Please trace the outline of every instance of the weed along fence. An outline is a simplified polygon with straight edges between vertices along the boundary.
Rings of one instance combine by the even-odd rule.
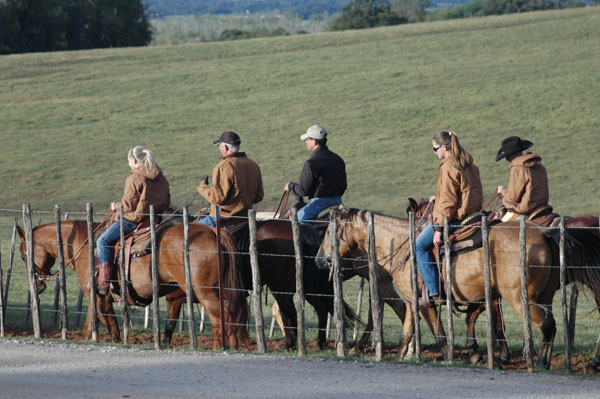
[[[587,362],[599,349],[597,305],[589,295],[578,297],[580,287],[568,267],[569,237],[563,217],[555,230],[559,236],[556,256],[551,264],[535,264],[528,242],[536,228],[521,218],[519,223],[490,227],[485,215],[481,219],[481,255],[476,266],[482,293],[477,301],[461,299],[460,277],[449,257],[441,258],[440,265],[445,276],[443,291],[455,295],[446,295],[444,308],[420,307],[414,236],[420,225],[411,212],[407,221],[398,219],[407,236],[390,247],[380,233],[381,228],[394,229],[394,223],[380,221],[372,212],[364,212],[364,219],[349,221],[331,211],[327,237],[320,249],[321,260],[327,255],[327,266],[318,266],[312,253],[308,254],[295,214],[290,221],[277,221],[291,228],[291,250],[266,252],[259,231],[266,222],[257,220],[255,211],[249,211],[247,245],[234,251],[224,242],[229,234],[218,226],[213,232],[220,238],[213,246],[198,247],[198,236],[207,229],[191,222],[187,206],[183,209],[182,222],[171,229],[182,229],[181,240],[176,244],[159,241],[160,229],[159,217],[164,220],[173,215],[156,215],[152,208],[149,215],[147,261],[148,281],[132,282],[133,271],[127,269],[128,250],[122,229],[118,249],[119,280],[113,280],[113,287],[121,287],[118,298],[96,296],[95,255],[96,220],[108,221],[111,215],[94,212],[90,203],[84,213],[64,212],[57,206],[53,211],[37,211],[24,204],[22,210],[0,209],[0,336],[31,335],[36,339],[47,337],[66,339],[80,338],[74,332],[81,330],[81,317],[88,313],[83,304],[88,296],[91,341],[121,338],[124,343],[147,343],[159,349],[169,342],[161,342],[161,320],[173,331],[179,322],[179,341],[196,350],[203,332],[211,332],[219,344],[212,343],[213,348],[231,346],[230,331],[245,331],[256,341],[249,348],[261,353],[282,348],[282,336],[287,346],[296,348],[298,357],[306,356],[321,335],[330,338],[335,356],[346,357],[358,339],[361,324],[352,319],[346,303],[360,319],[373,321],[366,332],[371,334],[366,356],[377,361],[395,356],[412,359],[457,362],[477,362],[490,368],[496,367],[503,343],[522,355],[528,371],[533,371],[536,352],[538,359],[553,348],[542,349],[534,319],[540,315],[537,293],[532,292],[531,280],[546,267],[549,275],[557,276],[557,296],[542,309],[545,315],[553,315],[557,328],[552,367],[567,370],[583,355]],[[500,309],[497,282],[505,268],[519,281],[519,303],[503,307],[499,317],[490,317],[491,311],[466,330],[460,312],[446,310],[464,308],[465,303],[475,309]],[[490,243],[490,232],[495,229],[512,229],[516,239],[504,245],[502,251],[518,253],[516,264],[501,264],[498,260],[498,242]],[[294,288],[277,291],[270,278],[269,260],[292,265],[286,276]],[[240,286],[232,286],[223,279],[236,256],[248,278]],[[235,299],[228,291],[238,291],[250,310],[248,320],[235,318],[232,311]],[[199,287],[198,278],[202,267],[218,268],[218,283]],[[178,263],[181,277],[177,282],[161,281],[161,268],[173,267],[164,260]],[[347,252],[352,236],[359,227],[366,232],[363,252]],[[285,330],[274,330],[276,316],[264,307],[274,305],[277,296]],[[324,303],[329,317],[326,326],[318,321],[319,311],[305,303]],[[118,303],[119,312],[112,326],[106,301]],[[384,289],[391,285],[392,275],[396,287],[403,286],[402,300]],[[445,251],[450,252],[449,224],[446,220],[443,233]],[[198,260],[216,255],[218,265],[203,266]],[[324,291],[315,291],[314,276],[323,276]],[[194,309],[194,302],[207,291],[217,296],[199,298],[204,307]],[[577,264],[578,268],[593,272],[600,267],[595,264]],[[395,309],[395,314],[383,315],[386,302]],[[76,262],[85,262],[85,266],[76,273],[71,270]],[[487,344],[478,353],[475,337]],[[174,303],[184,303],[180,311],[173,313]],[[431,309],[441,310],[433,320]],[[598,227],[583,228],[599,234]],[[514,306],[522,308],[522,315],[512,310]],[[146,332],[151,320],[152,334]],[[364,276],[347,280],[348,275]],[[468,344],[466,348],[460,346],[464,339]]]

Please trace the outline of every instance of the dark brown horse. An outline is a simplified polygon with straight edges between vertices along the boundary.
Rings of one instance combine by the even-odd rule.
[[[557,264],[552,241],[545,236],[543,230],[528,222],[526,246],[527,256],[526,265],[527,285],[529,309],[533,325],[537,327],[541,335],[538,366],[549,367],[554,336],[556,331],[555,322],[551,311],[553,297],[558,285],[558,272],[552,265]],[[491,275],[491,287],[493,294],[503,298],[513,307],[518,314],[522,316],[521,287],[519,273],[514,270],[520,263],[520,253],[518,249],[519,235],[518,222],[508,222],[490,231],[490,261],[494,266]],[[480,249],[452,257],[452,294],[457,304],[467,304],[471,302],[480,301],[484,298],[484,286],[482,269],[484,252]],[[375,220],[376,251],[381,266],[390,270],[394,261],[404,257],[408,250],[408,245],[398,245],[407,241],[409,230],[408,220],[377,214]],[[340,243],[340,257],[356,248],[367,250],[366,210],[352,209],[339,215],[340,227],[337,232]],[[410,267],[395,268],[392,273],[396,286],[403,297],[410,303],[413,298],[413,294],[410,275]],[[589,241],[580,244],[570,241],[573,250],[569,253],[568,264],[577,265],[573,253],[585,254],[586,264],[597,264],[600,240],[596,239],[596,247],[589,249]],[[414,320],[412,312],[412,306],[408,306],[403,327],[403,340],[399,352],[402,357],[407,353],[414,336]],[[329,255],[331,244],[327,233],[319,251],[318,262],[324,261]],[[435,323],[436,333],[440,343],[446,346],[442,323]],[[595,277],[600,274],[600,267],[587,271]],[[575,278],[576,269],[571,270]]]
[[[221,344],[220,314],[218,280],[218,261],[216,249],[216,231],[212,228],[204,225],[190,224],[190,259],[192,283],[194,298],[206,309],[213,327],[213,348],[218,349]],[[164,340],[169,344],[186,286],[183,262],[183,224],[168,228],[160,237],[158,258],[159,296],[167,296],[168,319]],[[230,256],[224,256],[224,291],[226,331],[231,348],[237,348],[241,345],[249,346],[249,340],[245,326],[248,314],[247,304],[241,284],[241,273],[235,247],[230,235],[223,231],[221,243],[224,252]],[[85,221],[66,221],[61,224],[65,258],[76,273],[82,290],[89,298],[89,267],[87,241],[87,225]],[[34,255],[34,263],[36,274],[41,277],[49,276],[57,255],[56,232],[56,224],[44,224],[33,229]],[[128,299],[130,303],[149,304],[152,300],[152,281],[150,265],[150,255],[132,259],[128,278],[130,295]],[[112,296],[97,296],[97,310],[98,318],[106,327],[113,341],[119,341],[119,328],[114,316],[113,301]],[[24,260],[26,255],[25,237],[23,231],[19,228],[21,243],[20,249]],[[89,310],[85,326],[88,340],[90,336],[91,313]],[[42,279],[37,279],[38,292],[44,291],[45,285]]]
[[[257,223],[257,249],[261,280],[262,284],[266,284],[277,301],[279,306],[285,331],[286,347],[291,349],[296,347],[297,314],[294,303],[293,296],[296,290],[295,271],[295,255],[291,222],[287,220],[271,220]],[[326,329],[327,313],[333,314],[333,285],[329,278],[329,270],[318,268],[314,262],[314,256],[318,250],[320,243],[320,238],[311,226],[300,226],[302,241],[304,281],[304,289],[307,302],[311,304],[317,313],[318,321],[318,347],[324,350],[327,346]],[[351,308],[345,303],[345,323],[347,327],[351,327],[357,319]],[[251,287],[251,272],[248,259],[245,276],[246,286]]]

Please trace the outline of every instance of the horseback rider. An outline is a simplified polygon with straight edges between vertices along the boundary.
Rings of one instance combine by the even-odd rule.
[[[515,219],[521,215],[528,215],[537,209],[543,206],[547,206],[549,201],[549,191],[547,174],[546,169],[541,162],[541,157],[535,153],[531,153],[523,154],[523,151],[533,146],[532,142],[516,136],[512,136],[502,140],[501,147],[496,156],[496,162],[504,158],[511,164],[508,187],[498,186],[497,192],[503,195],[502,205],[506,208],[507,212],[502,218],[503,222]]]
[[[444,218],[448,218],[450,226],[450,232],[456,230],[461,220],[470,214],[476,212],[481,209],[483,199],[482,188],[478,167],[473,163],[473,158],[460,144],[455,132],[443,130],[436,133],[432,140],[433,150],[441,161],[439,166],[438,173],[436,196],[430,198],[435,201],[433,211],[433,222],[425,227],[415,241],[417,266],[428,291],[429,299],[422,298],[424,302],[430,305],[439,303],[441,300],[439,288],[439,278],[435,262],[429,251],[433,245],[438,246],[443,242],[442,237]]]
[[[298,183],[288,182],[283,189],[301,197],[308,196],[309,202],[297,212],[297,216],[299,224],[306,224],[315,219],[322,210],[342,203],[342,196],[347,188],[345,164],[342,158],[327,147],[327,132],[323,126],[313,125],[307,129],[306,133],[300,136],[301,140],[306,142],[307,149],[311,152],[311,157],[304,163]]]
[[[135,146],[128,151],[128,160],[131,171],[125,183],[124,194],[120,202],[114,202],[110,204],[111,211],[118,211],[123,204],[125,216],[123,220],[117,220],[96,240],[97,256],[99,262],[97,286],[99,296],[108,293],[113,264],[113,247],[120,238],[120,227],[122,222],[125,234],[135,230],[137,226],[148,218],[150,206],[154,205],[157,214],[162,213],[170,204],[169,184],[155,160],[154,155],[151,151],[139,146]]]
[[[208,186],[208,176],[205,177],[196,190],[210,203],[210,214],[202,219],[198,223],[216,226],[216,205],[220,205],[220,215],[225,218],[236,216],[247,216],[247,211],[263,199],[264,193],[260,167],[243,152],[239,151],[241,143],[239,135],[232,131],[227,131],[222,133],[219,139],[215,140],[213,144],[218,145],[222,156],[219,163],[213,168],[213,186]]]

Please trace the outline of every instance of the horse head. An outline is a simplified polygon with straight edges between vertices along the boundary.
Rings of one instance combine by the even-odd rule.
[[[51,250],[53,245],[55,248],[55,243],[50,236],[46,237],[46,225],[34,227],[32,232],[33,242],[33,265],[36,285],[38,294],[41,294],[46,288],[46,282],[51,276],[50,268],[54,265],[56,256]],[[19,226],[17,226],[17,232],[21,241],[19,248],[22,260],[27,264],[27,247],[25,233],[23,229]]]
[[[361,222],[355,221],[358,211],[357,209],[350,209],[337,213],[337,231],[335,233],[339,243],[339,257],[341,258],[347,255],[356,249],[361,238],[357,235],[361,231],[352,224],[365,225]],[[331,232],[328,228],[315,259],[315,263],[322,268],[331,264]],[[366,226],[362,238],[366,243]]]

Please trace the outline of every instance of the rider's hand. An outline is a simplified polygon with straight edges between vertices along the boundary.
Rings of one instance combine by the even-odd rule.
[[[435,246],[436,244],[436,246],[441,244],[443,240],[442,239],[442,233],[441,231],[437,231],[434,233],[433,242]]]
[[[111,211],[116,211],[117,203],[115,202],[111,202],[110,207]]]
[[[506,191],[506,188],[505,187],[500,185],[499,187],[498,185],[497,192],[499,194],[504,195]]]
[[[285,188],[284,186],[284,191],[286,192],[290,191],[289,184],[290,183],[286,183]]]
[[[430,203],[434,201],[435,201],[436,198],[434,194],[433,196],[431,196],[429,197],[429,201]]]
[[[209,179],[208,175],[206,175],[202,177],[201,180],[201,184],[203,183],[207,185],[208,185],[208,177]]]

